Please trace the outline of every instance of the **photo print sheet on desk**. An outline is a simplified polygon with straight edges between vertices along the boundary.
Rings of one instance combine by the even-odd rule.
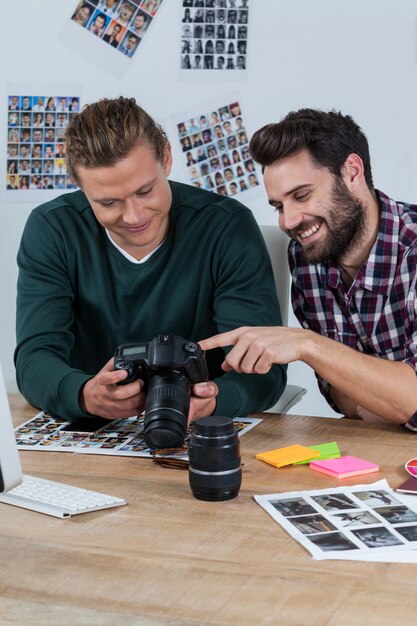
[[[71,18],[74,23],[78,24],[103,42],[107,44],[128,58],[132,58],[135,54],[155,17],[158,10],[163,0],[81,0],[77,5]]]
[[[16,440],[19,450],[49,450],[54,451],[112,455],[117,456],[128,456],[152,458],[152,451],[142,439],[144,416],[125,418],[109,422],[106,426],[92,433],[88,432],[73,432],[65,431],[70,422],[64,419],[51,416],[45,412],[41,412],[15,429]],[[234,423],[239,436],[243,435],[263,420],[259,418],[235,418]],[[186,454],[176,453],[175,455],[169,454],[170,458],[189,459]],[[190,437],[186,437],[185,448]]]
[[[255,501],[296,540],[310,552],[314,559],[322,560],[327,559],[371,560],[375,554],[404,552],[417,549],[417,501],[410,505],[410,500],[390,488],[385,479],[372,484],[330,488],[322,490],[303,491],[261,495],[254,496]]]
[[[182,0],[181,19],[181,70],[201,70],[236,70],[240,72],[247,68],[247,49],[249,10],[249,0]]]
[[[191,184],[200,188],[216,192],[222,195],[233,197],[243,192],[259,188],[260,177],[255,163],[251,157],[249,150],[249,142],[240,102],[231,98],[224,100],[220,106],[214,108],[207,106],[194,115],[185,114],[176,120],[176,129],[183,157],[183,161]]]
[[[68,175],[65,161],[66,149],[66,141],[65,136],[66,128],[72,116],[80,110],[80,97],[76,95],[49,95],[42,91],[42,95],[14,94],[8,96],[7,131],[6,190],[13,191],[75,189],[76,185]]]

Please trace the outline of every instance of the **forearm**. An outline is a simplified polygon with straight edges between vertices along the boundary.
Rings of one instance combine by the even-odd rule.
[[[299,330],[302,335],[300,359],[313,368],[318,375],[329,383],[332,389],[332,396],[343,412],[350,413],[354,403],[383,418],[400,423],[405,423],[417,410],[417,377],[412,367],[405,363],[392,361],[361,353],[330,339],[321,336],[311,331]],[[337,401],[346,396],[342,407]]]
[[[358,417],[358,411],[357,413],[358,404],[350,397],[333,387],[328,388],[328,394],[327,398],[328,402],[334,404],[333,408],[341,413],[346,416],[352,418]]]

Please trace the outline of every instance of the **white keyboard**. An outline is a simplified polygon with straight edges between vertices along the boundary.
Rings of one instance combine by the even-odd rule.
[[[28,475],[23,475],[23,480],[21,484],[5,493],[0,493],[0,502],[10,504],[57,517],[64,518],[79,514],[123,505],[128,503],[124,499],[77,487]]]

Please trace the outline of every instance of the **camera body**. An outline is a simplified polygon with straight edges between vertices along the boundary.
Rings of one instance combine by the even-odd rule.
[[[191,385],[208,379],[208,371],[204,353],[198,344],[170,334],[160,335],[148,342],[122,344],[116,348],[114,359],[114,370],[125,369],[129,375],[118,384],[127,384],[140,378],[144,381],[147,394],[145,409],[144,440],[150,448],[167,448],[182,447],[187,430]]]
[[[208,379],[208,372],[204,352],[198,344],[184,339],[178,336],[169,334],[170,335],[160,335],[147,342],[123,344],[116,348],[114,359],[114,368],[127,370],[128,376],[119,384],[127,384],[139,378],[143,380],[148,386],[151,376],[155,373],[167,370],[177,371],[187,376],[192,384]]]

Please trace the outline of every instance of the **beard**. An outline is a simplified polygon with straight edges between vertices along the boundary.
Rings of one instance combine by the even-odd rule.
[[[328,261],[335,262],[341,259],[361,244],[365,234],[366,210],[362,202],[352,196],[344,183],[340,178],[336,178],[332,187],[329,204],[323,206],[328,217],[325,221],[328,227],[328,234],[324,241],[315,243],[310,246],[303,247],[303,253],[307,262],[313,264],[323,263]],[[297,228],[289,233],[295,239],[298,232],[305,229],[306,225],[302,223]]]

